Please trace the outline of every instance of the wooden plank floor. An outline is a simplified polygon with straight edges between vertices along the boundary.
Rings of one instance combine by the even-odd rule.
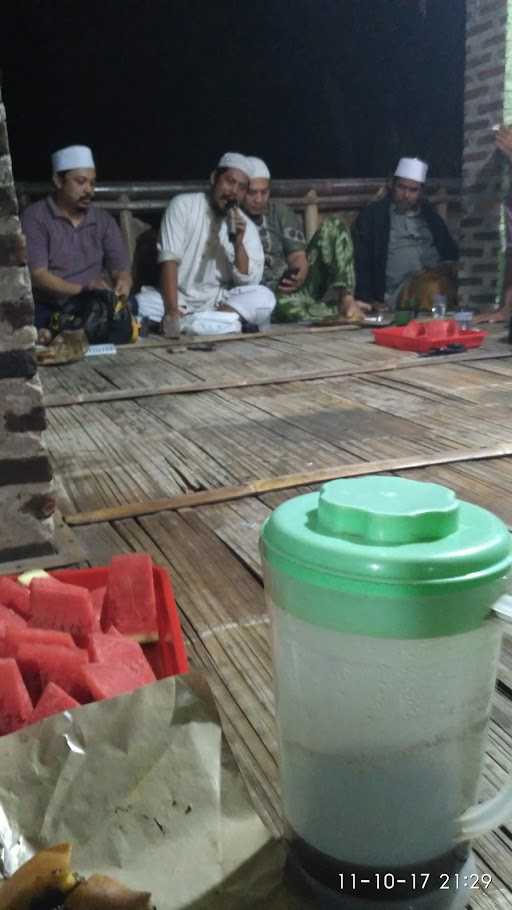
[[[427,361],[374,345],[369,331],[309,332],[305,330],[215,344],[212,351],[143,346],[119,350],[116,356],[91,358],[69,366],[43,369],[40,373],[47,396],[80,394],[197,385],[197,391],[185,394],[163,394],[49,408],[46,440],[55,470],[60,509],[67,514],[233,484],[321,467],[415,455],[427,460],[434,455],[512,443],[512,356],[497,332],[480,351],[488,358],[432,358]],[[105,564],[113,553],[144,549],[171,572],[191,664],[207,672],[222,714],[227,735],[261,815],[275,834],[281,831],[270,648],[258,550],[260,524],[280,501],[311,489],[303,487],[235,500],[74,528],[90,564]],[[493,510],[512,528],[512,456],[399,471],[402,476],[445,483],[466,499]],[[505,636],[481,796],[491,795],[502,783],[512,763],[512,638]],[[472,908],[512,908],[512,829],[506,827],[476,842],[478,864],[496,880],[499,890],[472,895]],[[280,379],[314,371],[345,374],[282,384],[250,385],[262,379]],[[217,389],[211,385],[247,381],[244,387]]]

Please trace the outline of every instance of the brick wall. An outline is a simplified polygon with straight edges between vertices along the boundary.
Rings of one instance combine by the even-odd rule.
[[[55,507],[52,488],[49,460],[42,441],[42,431],[46,426],[41,386],[36,370],[34,354],[33,302],[28,271],[24,264],[24,245],[21,233],[8,142],[6,117],[0,91],[0,502],[0,563],[30,557],[34,557],[55,552],[53,514]]]
[[[491,126],[509,121],[512,102],[507,86],[510,82],[507,64],[512,16],[512,5],[506,0],[467,0],[465,96],[464,109],[464,141],[461,228],[460,238],[461,254],[460,283],[462,304],[486,307],[499,300],[503,239],[502,212],[502,200],[507,191],[508,171],[503,155],[495,151],[495,136]]]

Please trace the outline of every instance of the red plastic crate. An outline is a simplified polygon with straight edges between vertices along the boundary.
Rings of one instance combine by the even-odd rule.
[[[483,330],[469,330],[461,331],[458,323],[452,319],[446,320],[434,320],[423,322],[413,320],[404,326],[396,326],[377,328],[373,330],[374,339],[377,344],[402,350],[423,353],[452,344],[463,344],[467,349],[479,347],[488,333]]]
[[[165,569],[153,563],[153,569],[159,640],[155,645],[143,645],[146,655],[152,666],[155,674],[159,678],[186,673],[189,667],[178,614],[171,582]],[[109,566],[84,569],[66,569],[48,572],[48,574],[64,583],[75,584],[90,590],[107,585]]]

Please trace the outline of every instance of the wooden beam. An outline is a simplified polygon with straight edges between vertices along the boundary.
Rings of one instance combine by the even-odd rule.
[[[197,492],[180,494],[169,498],[128,503],[123,505],[66,515],[65,520],[68,524],[74,526],[112,521],[156,513],[161,511],[174,510],[230,501],[269,492],[318,483],[340,478],[353,477],[464,462],[512,456],[512,441],[499,446],[475,450],[453,450],[427,457],[408,457],[334,466],[310,471],[256,480],[242,485],[221,487]]]
[[[209,343],[221,344],[233,342],[253,342],[265,338],[270,338],[301,334],[313,334],[330,333],[340,331],[352,331],[370,328],[370,326],[351,320],[340,319],[332,324],[302,325],[293,323],[287,324],[275,324],[271,329],[254,333],[234,333],[227,335],[199,336],[191,336],[183,335],[178,339],[166,339],[161,337],[156,340],[144,339],[136,343],[129,343],[116,346],[117,350],[125,351],[133,353],[155,349],[168,348],[177,350],[194,346],[198,344]]]
[[[512,353],[466,352],[466,353],[446,355],[433,358],[424,358],[405,360],[401,358],[379,366],[335,369],[293,373],[283,376],[272,376],[261,379],[233,380],[222,382],[199,382],[177,386],[164,386],[149,388],[145,386],[77,395],[63,395],[59,393],[45,397],[44,404],[46,408],[67,407],[86,404],[171,395],[189,394],[272,385],[277,385],[331,378],[373,374],[410,368],[436,366],[443,362],[458,363],[466,363],[480,360],[512,357]]]

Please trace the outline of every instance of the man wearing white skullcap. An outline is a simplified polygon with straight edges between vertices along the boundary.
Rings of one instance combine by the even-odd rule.
[[[78,308],[82,291],[112,286],[118,295],[128,296],[131,285],[129,256],[119,228],[113,218],[104,210],[91,205],[96,179],[95,165],[91,149],[87,146],[75,145],[55,151],[51,157],[54,194],[27,207],[22,214],[22,224],[27,243],[27,255],[34,293],[35,307],[35,323],[38,328],[47,327],[69,298],[74,298]]]
[[[327,218],[307,246],[300,221],[293,209],[283,203],[270,198],[270,170],[262,159],[249,156],[250,182],[243,207],[258,228],[265,256],[265,264],[262,283],[276,294],[277,304],[272,316],[273,322],[317,321],[338,316],[360,319],[367,305],[357,303],[353,297],[354,274],[351,236],[343,222],[336,218]]]
[[[399,161],[385,197],[368,205],[361,211],[354,224],[353,232],[356,272],[356,295],[367,301],[385,302],[390,308],[407,304],[413,294],[411,287],[421,287],[428,278],[432,290],[441,290],[454,298],[456,291],[452,277],[453,271],[448,264],[458,259],[458,250],[444,221],[423,196],[428,169],[427,164],[418,158],[403,157]]]
[[[161,266],[162,310],[162,332],[170,338],[182,332],[192,334],[223,334],[242,331],[247,325],[254,330],[269,320],[275,301],[273,294],[259,284],[263,273],[263,252],[257,230],[240,210],[249,182],[249,166],[246,158],[238,152],[228,152],[222,156],[211,176],[209,192],[180,194],[171,199],[162,219],[158,245],[158,258]],[[144,314],[144,295],[138,295],[139,313]]]

